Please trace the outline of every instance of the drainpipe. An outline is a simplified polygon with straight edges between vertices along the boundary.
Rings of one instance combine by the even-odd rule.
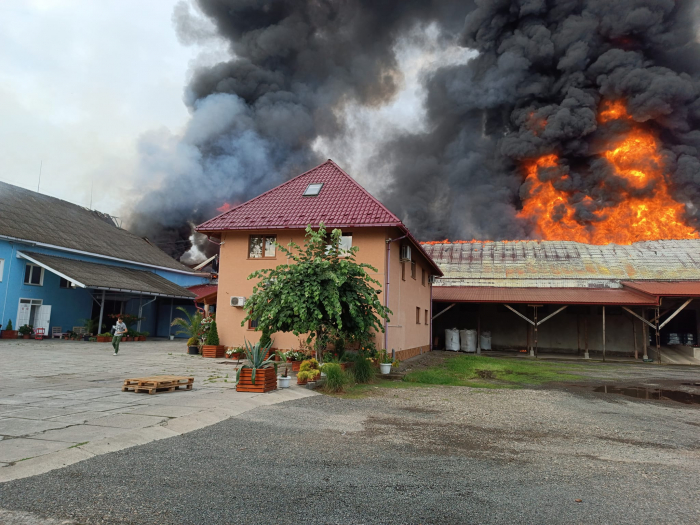
[[[143,317],[142,316],[143,307],[148,305],[157,300],[157,296],[153,296],[155,297],[151,300],[145,303],[139,305],[139,318]],[[137,331],[141,332],[141,319],[139,319],[137,327]],[[142,297],[141,295],[140,298],[140,303],[141,303]]]
[[[388,239],[385,241],[387,246],[386,268],[385,297],[385,307],[389,309],[389,299],[390,277],[390,250],[392,242],[401,240],[407,237],[407,235],[402,235],[404,236],[392,239]],[[384,346],[385,351],[388,347],[388,320],[385,319],[384,324],[385,329]]]
[[[433,319],[432,321],[433,315],[433,283],[430,282],[430,277],[429,275],[430,297],[430,306],[429,327],[430,333],[429,348],[432,352],[433,348]]]

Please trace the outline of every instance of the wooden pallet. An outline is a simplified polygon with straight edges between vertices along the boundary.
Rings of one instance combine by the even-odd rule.
[[[126,379],[122,387],[122,391],[146,392],[149,394],[154,394],[158,392],[171,392],[183,388],[186,390],[191,390],[193,385],[194,377],[180,376],[160,375],[140,378]]]

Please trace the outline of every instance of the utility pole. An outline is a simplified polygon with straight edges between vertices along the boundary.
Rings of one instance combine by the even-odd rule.
[[[37,187],[37,192],[40,192],[40,188],[41,176],[43,165],[43,158],[40,162],[40,168]]]

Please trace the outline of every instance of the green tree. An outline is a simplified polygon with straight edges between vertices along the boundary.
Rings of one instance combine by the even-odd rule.
[[[287,247],[277,244],[277,248],[292,262],[272,269],[265,269],[254,272],[247,279],[259,279],[246,303],[247,315],[241,326],[251,320],[258,320],[257,329],[267,341],[274,332],[291,332],[298,336],[307,333],[309,344],[315,337],[318,350],[322,351],[328,342],[340,336],[349,341],[362,341],[368,339],[372,332],[384,331],[383,322],[392,312],[381,304],[378,295],[382,284],[370,276],[367,271],[378,272],[370,264],[356,263],[357,246],[346,250],[341,247],[342,231],[335,228],[328,238],[323,223],[316,232],[310,225],[306,229],[306,236],[303,248],[292,242]]]

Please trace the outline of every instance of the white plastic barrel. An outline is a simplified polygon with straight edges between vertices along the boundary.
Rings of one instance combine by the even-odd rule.
[[[480,335],[480,344],[481,350],[491,350],[491,332],[489,331],[483,331]]]
[[[455,328],[456,329],[445,329],[445,346],[446,350],[451,351],[460,351],[459,331]]]
[[[476,345],[477,339],[476,334],[476,330],[460,330],[460,349],[465,352],[472,353],[476,352]]]

